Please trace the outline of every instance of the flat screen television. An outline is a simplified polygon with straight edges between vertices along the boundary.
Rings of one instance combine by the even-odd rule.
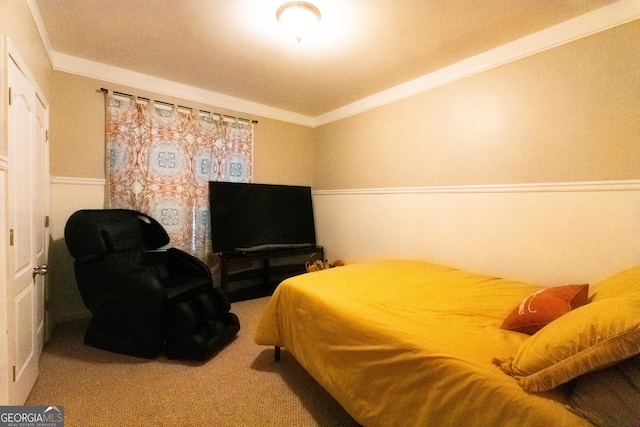
[[[311,187],[299,186],[246,183],[214,182],[209,181],[209,194],[212,248],[214,253],[243,252],[287,248],[315,246],[316,240],[311,191]]]

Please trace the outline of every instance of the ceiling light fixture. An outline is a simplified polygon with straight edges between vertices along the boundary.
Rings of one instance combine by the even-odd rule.
[[[276,12],[276,17],[280,24],[289,32],[294,35],[299,43],[304,38],[308,37],[319,23],[321,18],[320,11],[316,7],[309,3],[300,1],[293,1],[282,5]]]

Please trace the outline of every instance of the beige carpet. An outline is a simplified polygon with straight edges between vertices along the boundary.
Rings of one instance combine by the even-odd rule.
[[[358,426],[355,422],[330,395],[315,382],[285,349],[279,362],[273,361],[273,349],[254,345],[253,334],[268,298],[261,298],[232,304],[232,310],[240,319],[242,329],[236,339],[220,353],[205,363],[172,361],[163,357],[153,360],[142,359],[116,354],[85,346],[82,342],[86,321],[69,322],[56,326],[51,341],[46,345],[40,361],[40,375],[25,405],[64,405],[66,426],[339,426]]]

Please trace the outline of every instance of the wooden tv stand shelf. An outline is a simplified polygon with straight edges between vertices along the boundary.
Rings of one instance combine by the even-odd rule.
[[[245,251],[223,252],[218,254],[221,262],[221,289],[227,296],[229,292],[229,282],[235,279],[233,276],[240,276],[244,273],[239,273],[232,275],[229,274],[229,266],[232,262],[262,260],[262,265],[257,277],[262,278],[262,286],[266,289],[269,287],[270,277],[278,274],[283,275],[292,276],[306,272],[304,263],[292,264],[276,267],[270,267],[270,260],[280,258],[295,257],[307,255],[307,261],[324,260],[324,250],[322,246],[309,246],[306,247],[280,248],[256,251]]]

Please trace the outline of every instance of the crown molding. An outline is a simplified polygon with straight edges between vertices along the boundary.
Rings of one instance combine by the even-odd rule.
[[[53,70],[65,72],[104,81],[123,85],[164,95],[206,104],[243,113],[297,124],[310,127],[313,123],[313,118],[300,114],[210,91],[117,67],[61,53],[53,50],[50,54]]]
[[[53,50],[44,22],[38,8],[35,0],[26,0],[27,4],[34,19],[36,26],[44,47],[47,54],[50,65],[52,65],[52,61],[51,54]]]
[[[434,72],[378,93],[321,115],[313,117],[253,102],[116,67],[64,54],[53,50],[37,6],[33,0],[27,0],[52,66],[56,70],[187,100],[245,113],[313,128],[346,118],[435,88],[479,73],[612,28],[640,18],[640,2],[636,0],[621,0],[588,13],[467,59]]]

